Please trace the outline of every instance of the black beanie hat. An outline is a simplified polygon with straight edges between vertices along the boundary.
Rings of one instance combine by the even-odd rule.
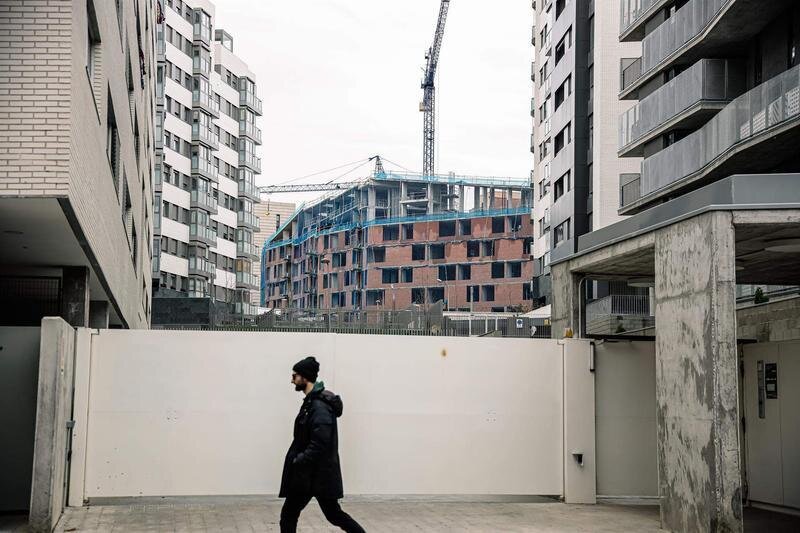
[[[293,367],[293,371],[312,382],[316,382],[318,375],[320,366],[317,360],[313,356],[309,356],[295,364]]]

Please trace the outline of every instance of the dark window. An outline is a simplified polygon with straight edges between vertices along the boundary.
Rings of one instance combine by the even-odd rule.
[[[554,200],[558,199],[570,190],[570,173],[568,172],[554,182]]]
[[[391,269],[382,269],[382,283],[398,283],[399,279],[399,271],[396,267]]]
[[[524,283],[522,286],[522,299],[525,300],[532,300],[532,296],[531,283]]]
[[[483,254],[481,255],[486,256],[492,256],[495,254],[495,250],[494,241],[489,240],[487,241],[482,241]]]
[[[446,237],[455,236],[455,221],[439,221],[439,237]]]
[[[467,302],[480,302],[480,286],[467,286],[466,288],[467,298]]]
[[[556,0],[555,8],[556,20],[561,14],[565,8],[566,0]]]
[[[383,304],[385,302],[384,297],[384,290],[368,290],[366,294],[366,306],[374,306]]]
[[[517,278],[521,277],[522,273],[522,262],[511,262],[507,264],[507,271],[508,269],[507,277],[513,278]]]
[[[459,269],[459,278],[457,279],[463,280],[467,280],[471,279],[471,265],[467,264],[461,264],[463,265],[458,265]]]
[[[513,232],[521,231],[522,227],[522,220],[521,216],[516,215],[508,217],[509,225],[509,230]]]
[[[399,227],[396,225],[389,226],[383,226],[383,241],[395,241],[399,239]]]
[[[445,248],[444,244],[431,244],[430,247],[430,259],[444,259],[445,255]]]
[[[371,257],[371,261],[369,262],[376,263],[380,263],[385,262],[386,258],[386,252],[385,248],[381,247],[374,247],[369,249]]]
[[[425,252],[425,248],[426,248],[424,244],[416,244],[412,246],[412,260],[416,261],[419,260],[425,260],[426,256]]]
[[[464,236],[473,234],[472,233],[471,228],[471,222],[470,218],[465,220],[461,220],[460,223],[460,227],[461,235],[465,235]]]
[[[497,278],[503,278],[505,271],[505,263],[495,262],[497,263],[492,263],[491,268],[491,277],[496,279]]]
[[[482,297],[483,301],[495,301],[495,285],[483,285],[482,288]]]
[[[428,288],[428,302],[434,303],[439,301],[443,301],[445,298],[445,291],[443,287],[434,287],[432,288]]]
[[[110,92],[107,94],[107,129],[106,150],[116,194],[119,195],[121,167],[120,156],[120,139]]]
[[[425,297],[425,288],[413,288],[411,291],[411,297],[412,303],[417,304],[424,304],[426,300]]]
[[[553,245],[555,246],[564,241],[570,239],[570,223],[569,219],[554,228],[553,239]]]
[[[445,282],[452,281],[456,280],[456,265],[441,265],[438,269],[438,280]]]
[[[505,230],[505,217],[492,217],[492,233],[503,233]]]
[[[403,230],[403,239],[410,240],[414,238],[414,225],[412,224],[405,224],[402,226]]]
[[[401,271],[401,282],[404,283],[409,283],[413,282],[413,269],[411,268],[402,268]]]
[[[480,241],[467,241],[467,257],[478,257],[480,254]]]

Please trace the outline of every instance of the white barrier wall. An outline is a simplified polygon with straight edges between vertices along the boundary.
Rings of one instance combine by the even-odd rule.
[[[293,421],[303,397],[290,386],[291,365],[306,355],[315,355],[321,362],[320,378],[344,399],[344,414],[338,425],[346,494],[563,494],[563,447],[562,420],[563,346],[553,340],[312,334],[103,330],[92,336],[90,357],[77,356],[75,435],[70,503],[78,506],[85,498],[141,496],[277,494],[284,456],[290,444]],[[589,343],[579,344],[587,354]]]

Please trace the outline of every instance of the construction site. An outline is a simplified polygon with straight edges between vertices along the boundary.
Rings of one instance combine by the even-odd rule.
[[[531,227],[530,216],[532,197],[529,182],[515,179],[385,172],[378,157],[375,170],[370,177],[327,194],[318,200],[302,205],[266,242],[262,251],[262,306],[272,308],[313,308],[401,310],[413,305],[429,305],[441,302],[447,311],[500,312],[530,310],[530,282],[533,266],[529,259]]]

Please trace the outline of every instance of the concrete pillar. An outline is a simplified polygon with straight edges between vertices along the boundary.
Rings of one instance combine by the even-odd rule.
[[[458,192],[459,197],[458,200],[458,211],[462,212],[466,212],[465,203],[465,186],[463,185],[459,185]]]
[[[429,183],[427,185],[427,213],[431,215],[434,211],[434,199],[433,201],[434,193],[434,189],[433,184]]]
[[[575,338],[580,335],[579,326],[580,311],[579,287],[581,278],[573,274],[569,269],[569,261],[551,266],[552,289],[551,316],[552,337],[558,339],[564,338],[566,330],[571,329]]]
[[[96,329],[107,329],[109,325],[109,311],[110,307],[108,301],[98,300],[90,301],[89,314],[89,320],[88,327]]]
[[[513,190],[509,187],[506,191],[505,207],[509,209],[513,207]]]
[[[89,271],[88,267],[64,267],[62,271],[62,318],[74,327],[87,327],[89,323],[90,292],[89,287]]]
[[[473,187],[473,199],[474,203],[473,210],[480,210],[481,208],[481,197],[480,188],[478,187]]]
[[[368,187],[368,210],[367,214],[368,220],[374,220],[376,216],[376,192],[374,187]]]
[[[496,201],[495,200],[495,189],[496,188],[492,187],[488,189],[488,205],[490,209],[494,209]]]
[[[667,530],[685,532],[742,532],[741,480],[740,476],[735,297],[735,235],[731,213],[712,212],[672,225],[657,232],[655,240],[656,387],[659,479],[662,527]]]
[[[32,531],[49,533],[55,526],[65,506],[65,477],[68,466],[67,459],[68,446],[71,439],[71,430],[67,427],[71,417],[75,334],[75,330],[60,317],[47,317],[42,320],[38,379],[34,450],[34,456],[29,523]]]

